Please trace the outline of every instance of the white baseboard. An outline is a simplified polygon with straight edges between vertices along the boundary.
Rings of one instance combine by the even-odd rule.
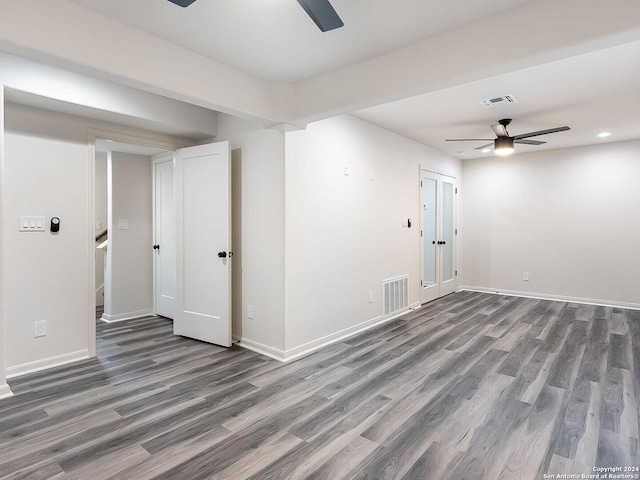
[[[309,354],[327,346],[345,339],[397,318],[411,311],[418,309],[422,305],[418,302],[411,305],[405,309],[390,317],[385,317],[379,316],[359,324],[285,351],[244,338],[234,336],[234,342],[240,346],[264,355],[282,362],[288,362]]]
[[[387,317],[379,316],[351,327],[326,336],[299,346],[285,351],[284,358],[285,362],[291,361],[311,353],[332,344],[340,341],[395,319],[417,308],[420,304],[413,304],[394,315]]]
[[[89,353],[87,349],[78,351],[32,362],[6,368],[6,374],[7,378],[11,378],[32,373],[78,361],[89,359]]]
[[[154,315],[152,309],[146,309],[148,310],[143,310],[125,313],[121,314],[111,315],[104,313],[102,315],[101,320],[107,323],[112,323],[152,316]]]
[[[458,291],[470,291],[503,295],[554,301],[559,301],[600,306],[611,307],[616,307],[636,310],[640,310],[640,304],[598,299],[592,299],[580,297],[575,297],[551,294],[538,293],[492,288],[472,286],[465,286],[459,286]]]
[[[13,393],[10,388],[9,385],[5,384],[4,385],[0,385],[0,400],[6,398],[13,396]]]
[[[237,340],[237,344],[242,347],[247,349],[253,351],[282,362],[286,361],[285,358],[285,351],[266,345],[260,343],[249,339],[241,338]]]

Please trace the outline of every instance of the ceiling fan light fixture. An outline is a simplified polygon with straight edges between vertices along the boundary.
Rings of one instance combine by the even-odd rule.
[[[511,137],[497,137],[494,142],[494,151],[496,155],[501,156],[508,156],[514,152],[514,139]]]

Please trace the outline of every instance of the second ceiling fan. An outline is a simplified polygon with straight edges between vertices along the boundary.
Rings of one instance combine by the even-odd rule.
[[[496,139],[447,139],[446,142],[455,141],[491,141],[491,143],[475,148],[475,150],[482,150],[494,146],[494,150],[496,154],[501,156],[508,155],[514,152],[514,144],[540,145],[547,142],[535,140],[526,140],[529,138],[563,131],[570,130],[570,127],[566,126],[559,127],[510,136],[507,130],[507,126],[512,122],[512,119],[501,119],[496,125],[490,125],[496,135]]]
[[[322,32],[329,31],[344,26],[343,22],[329,1],[330,0],[297,0],[311,18]],[[168,0],[171,2],[182,7],[187,7],[196,1],[194,0]]]

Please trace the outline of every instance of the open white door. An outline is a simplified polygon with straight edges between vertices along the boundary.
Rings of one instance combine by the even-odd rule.
[[[174,320],[174,334],[224,346],[231,346],[231,255],[229,251],[231,244],[230,148],[228,141],[186,148],[176,151],[175,161],[176,235],[176,310]]]
[[[155,290],[155,308],[156,314],[173,319],[175,315],[175,254],[176,250],[175,239],[175,209],[174,186],[174,175],[173,156],[167,160],[154,164],[154,172],[155,228],[154,237],[155,241],[154,248]]]

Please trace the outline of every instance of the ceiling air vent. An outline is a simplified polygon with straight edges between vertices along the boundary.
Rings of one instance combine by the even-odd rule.
[[[482,100],[479,102],[486,107],[489,108],[502,105],[508,104],[517,103],[517,99],[515,98],[513,94],[508,94],[503,96]]]

